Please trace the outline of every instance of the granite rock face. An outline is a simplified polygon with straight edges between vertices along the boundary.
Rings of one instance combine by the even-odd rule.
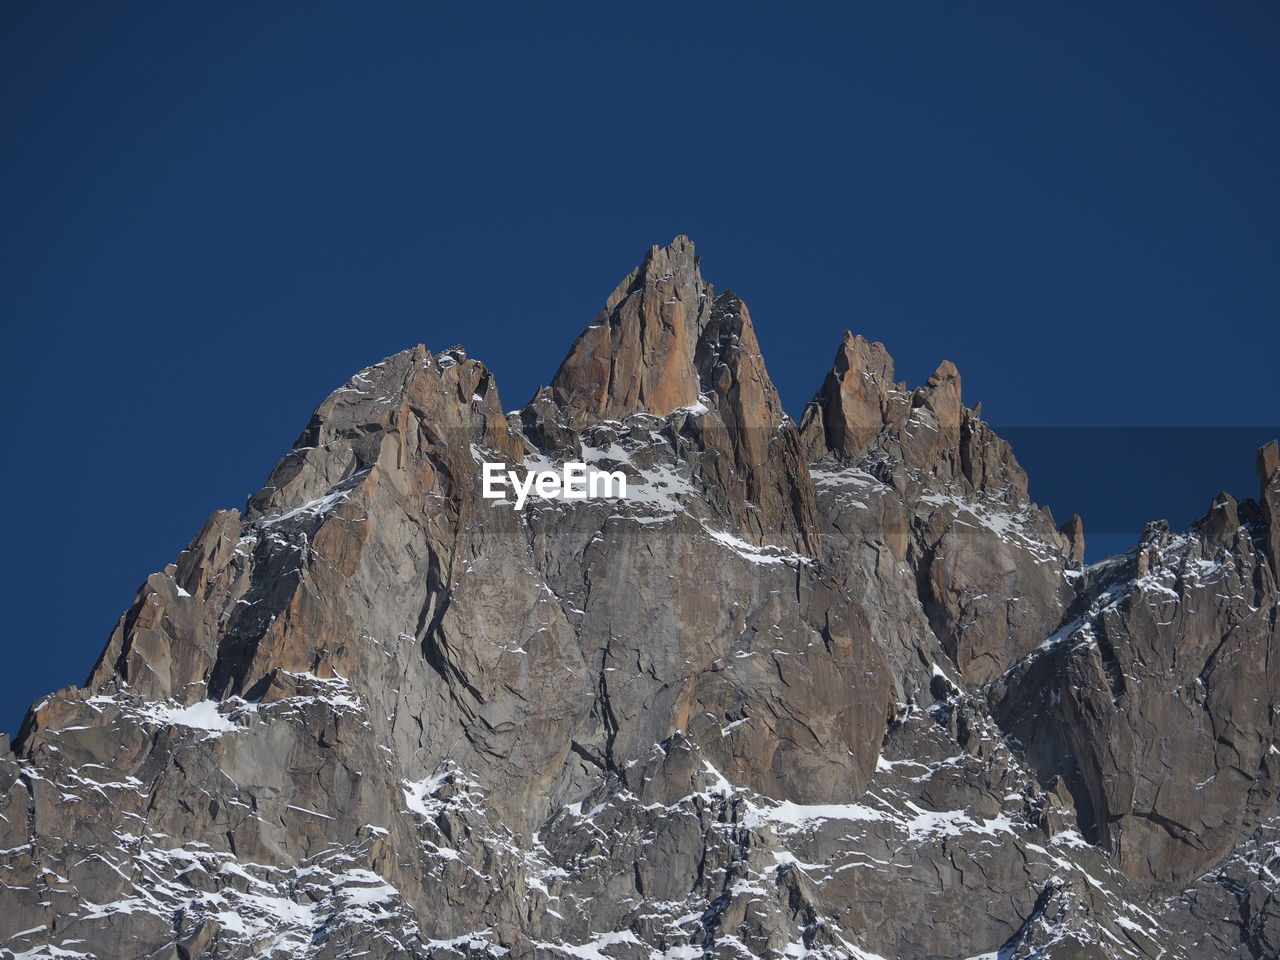
[[[576,425],[624,417],[644,410],[661,417],[699,402],[698,372],[689,364],[712,308],[712,289],[703,281],[691,241],[680,236],[668,247],[652,247],[641,265],[619,284],[594,322],[581,335],[551,382],[551,395]]]
[[[506,416],[489,370],[456,346],[435,355],[418,346],[365,369],[329,397],[244,511],[216,512],[173,564],[144,583],[86,682],[37,702],[12,745],[0,744],[0,957],[568,957],[1095,958],[1272,957],[1280,943],[1276,624],[1280,465],[1274,446],[1259,454],[1260,500],[1219,499],[1189,532],[1153,523],[1133,552],[1084,568],[1081,519],[1061,525],[1032,502],[1014,453],[963,401],[960,374],[947,362],[919,389],[896,383],[885,347],[847,334],[800,426],[788,419],[768,374],[745,303],[704,283],[689,240],[651,252],[609,298],[545,391]],[[530,500],[525,509],[481,496],[484,461],[530,472],[574,461],[628,477],[627,499]]]
[[[1114,865],[1138,882],[1168,891],[1180,888],[1226,858],[1241,839],[1275,803],[1280,752],[1272,749],[1280,732],[1280,676],[1275,668],[1277,591],[1270,565],[1249,528],[1242,526],[1236,501],[1224,493],[1189,533],[1173,534],[1163,522],[1149,525],[1136,552],[1087,571],[1082,592],[1087,605],[1040,650],[1023,660],[991,688],[997,716],[1020,742],[1042,780],[1061,777],[1071,793],[1087,838],[1112,852]]]

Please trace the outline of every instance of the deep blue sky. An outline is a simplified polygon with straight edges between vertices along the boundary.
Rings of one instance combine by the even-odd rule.
[[[686,232],[699,244],[706,276],[746,298],[783,399],[795,414],[819,382],[845,327],[886,342],[912,385],[948,357],[994,424],[1010,426],[1262,426],[1275,423],[1280,261],[1280,5],[1258,3],[709,5],[697,3],[487,6],[444,13],[430,4],[6,3],[0,10],[3,374],[12,395],[6,460],[4,729],[42,692],[82,680],[144,575],[170,561],[214,508],[240,506],[303,427],[313,406],[358,368],[419,341],[436,350],[460,341],[493,368],[506,406],[516,407],[550,376],[575,336],[649,245]],[[1251,448],[1210,467],[1189,517],[1222,486],[1250,493]],[[1102,473],[1053,498],[1060,515],[1126,477]]]

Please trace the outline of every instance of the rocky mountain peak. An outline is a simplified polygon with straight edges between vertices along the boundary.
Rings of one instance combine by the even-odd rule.
[[[1058,530],[1063,539],[1063,546],[1069,566],[1073,568],[1078,568],[1084,565],[1085,553],[1085,536],[1083,520],[1079,514],[1072,514]]]
[[[1280,468],[1280,442],[1272,441],[1258,449],[1257,457],[1257,472],[1260,480],[1265,484],[1271,482]]]
[[[944,483],[956,483],[969,490],[999,495],[1014,503],[1026,501],[1028,480],[1009,447],[981,418],[981,407],[964,407],[961,376],[952,361],[943,361],[925,384],[909,392],[904,384],[893,382],[893,362],[883,344],[870,342],[846,331],[830,371],[805,411],[800,427],[802,442],[811,459],[830,456],[845,462],[882,459],[905,465],[917,479],[926,475]]]
[[[846,331],[831,369],[817,395],[806,410],[802,430],[809,448],[827,450],[842,456],[855,458],[863,454],[888,423],[893,422],[892,407],[903,408],[905,386],[893,383],[893,360],[882,343],[871,343],[861,336]]]
[[[731,291],[726,291],[715,298],[706,324],[700,333],[694,359],[702,395],[712,403],[725,421],[734,423],[744,430],[749,429],[756,435],[746,440],[758,454],[763,451],[759,444],[787,419],[780,397],[767,372],[746,304]]]
[[[692,241],[680,235],[665,247],[652,246],[642,263],[620,283],[606,301],[604,309],[579,337],[550,384],[552,396],[578,424],[621,419],[641,411],[661,417],[699,402],[699,383],[693,360],[699,337],[709,317],[713,290],[702,278]]]
[[[962,399],[959,373],[946,362],[917,390],[896,383],[886,348],[846,333],[800,430],[783,412],[742,299],[704,283],[687,238],[651,251],[611,296],[548,387],[516,414],[504,415],[490,370],[458,346],[433,355],[420,345],[362,370],[329,396],[244,510],[216,511],[175,562],[145,580],[83,688],[67,687],[33,705],[14,744],[0,744],[0,956],[224,960],[659,960],[670,957],[949,960],[969,957],[1206,960],[1279,955],[1280,913],[1272,869],[1280,852],[1280,657],[1275,656],[1280,448],[1261,450],[1262,505],[1221,495],[1187,532],[1152,523],[1133,551],[1084,568],[1081,519],[1061,525],[1030,501],[1013,452]],[[627,498],[496,500],[482,495],[482,465],[495,458],[524,473],[579,459],[629,478]]]
[[[617,287],[599,316],[576,341],[546,392],[541,392],[519,415],[523,433],[546,452],[578,443],[579,433],[603,422],[624,424],[633,418],[678,419],[677,432],[699,451],[689,468],[711,498],[731,516],[734,533],[760,546],[782,546],[810,556],[819,551],[812,486],[796,428],[787,416],[775,386],[770,380],[747,306],[732,290],[717,295],[702,278],[692,242],[679,236],[667,247],[652,247],[641,265]]]
[[[923,405],[932,411],[944,436],[949,440],[958,440],[961,417],[964,409],[962,402],[962,381],[958,370],[952,362],[944,360],[913,398],[913,405]]]

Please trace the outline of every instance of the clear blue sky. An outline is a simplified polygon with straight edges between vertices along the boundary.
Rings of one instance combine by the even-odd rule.
[[[4,476],[6,664],[0,687],[6,728],[42,692],[83,679],[136,585],[175,556],[213,508],[240,506],[303,427],[313,406],[358,368],[420,341],[435,350],[460,341],[493,368],[506,407],[523,404],[647,246],[686,232],[698,243],[708,278],[749,302],[773,377],[794,414],[817,386],[845,327],[886,342],[912,385],[950,358],[991,421],[1004,426],[1274,425],[1280,333],[1280,7],[1275,3],[556,4],[484,5],[281,3],[10,3],[0,8],[3,378],[12,393]],[[1222,486],[1249,493],[1252,449],[1205,466],[1188,518]],[[1092,494],[1067,490],[1049,498],[1061,516]],[[1079,482],[1093,490],[1126,483],[1104,473]]]

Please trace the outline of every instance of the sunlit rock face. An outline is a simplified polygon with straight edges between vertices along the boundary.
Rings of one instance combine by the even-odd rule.
[[[1032,502],[1014,452],[963,401],[960,373],[947,361],[918,389],[896,382],[887,349],[846,333],[799,425],[790,421],[770,380],[746,304],[703,281],[692,243],[683,237],[651,252],[608,298],[547,387],[516,413],[504,414],[491,373],[462,349],[410,349],[360,372],[328,398],[245,510],[216,512],[175,562],[144,583],[85,684],[42,698],[0,757],[0,957],[552,957],[1137,958],[1268,957],[1280,950],[1276,614],[1280,459],[1272,446],[1259,453],[1259,502],[1219,497],[1189,532],[1153,524],[1131,553],[1085,568],[1080,517],[1061,526]],[[546,471],[570,462],[626,475],[627,498],[496,500],[482,496],[483,463]]]

